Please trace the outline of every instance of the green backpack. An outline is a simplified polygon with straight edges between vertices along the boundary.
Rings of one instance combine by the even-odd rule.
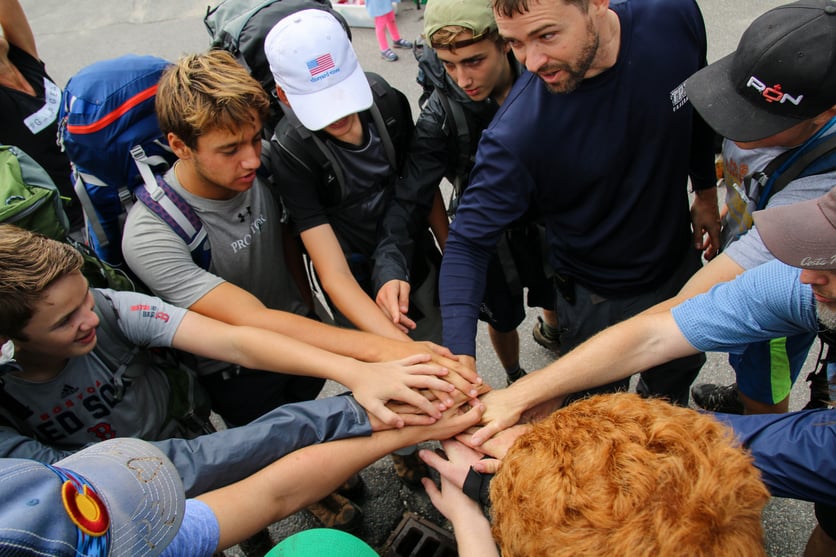
[[[22,150],[17,147],[9,145],[0,145],[0,223],[8,223],[39,233],[56,240],[68,242],[82,254],[84,261],[82,272],[92,287],[120,290],[143,291],[125,272],[106,263],[99,258],[92,249],[68,237],[69,223],[59,191],[47,172],[33,159]]]
[[[36,231],[56,240],[64,240],[69,229],[69,221],[64,211],[59,191],[46,171],[33,159],[17,147],[8,145],[0,145],[0,219],[0,223],[10,223],[26,229]]]

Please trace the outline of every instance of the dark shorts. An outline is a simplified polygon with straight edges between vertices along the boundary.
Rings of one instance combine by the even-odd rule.
[[[486,278],[486,287],[479,318],[497,331],[503,333],[515,330],[525,318],[527,307],[538,307],[550,310],[554,308],[554,298],[552,280],[548,277],[543,261],[543,244],[542,229],[536,223],[523,226],[515,227],[503,233],[498,244],[496,253],[489,262]]]
[[[285,404],[312,400],[316,398],[325,383],[324,379],[311,377],[291,375],[263,371],[243,370],[235,374],[214,373],[200,377],[200,382],[211,398],[213,411],[220,415],[229,426],[238,426],[247,424],[271,410]]]
[[[601,330],[633,316],[675,295],[685,283],[699,268],[701,264],[697,251],[691,250],[665,282],[646,293],[624,298],[605,298],[578,284],[574,285],[575,302],[570,304],[556,289],[555,304],[560,329],[561,349],[567,351],[577,346]],[[705,354],[700,354],[671,361],[641,373],[638,391],[643,395],[664,397],[677,404],[687,406],[689,398],[689,388],[705,361]],[[567,403],[590,394],[628,390],[629,378],[567,397]],[[618,366],[618,361],[613,361],[612,366]]]
[[[747,397],[766,404],[777,404],[787,397],[805,362],[810,348],[816,337],[816,333],[806,333],[788,337],[784,337],[747,345],[743,353],[728,355],[729,363],[734,368],[739,389]]]

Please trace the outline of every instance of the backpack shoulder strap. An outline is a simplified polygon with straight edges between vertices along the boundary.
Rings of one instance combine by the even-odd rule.
[[[187,244],[193,259],[201,268],[208,269],[211,258],[207,233],[200,220],[190,205],[159,175],[153,175],[149,167],[141,167],[143,175],[144,187],[136,188],[135,193],[138,199],[155,214],[171,227],[174,232]]]
[[[801,153],[796,160],[777,177],[773,185],[773,195],[784,188],[788,184],[799,177],[816,174],[824,173],[836,169],[836,134],[831,134],[810,148]],[[827,164],[818,164],[819,161],[824,162],[827,158]],[[812,172],[807,171],[812,170],[815,165],[816,169]]]
[[[333,154],[316,134],[305,128],[296,115],[285,103],[280,103],[285,116],[279,123],[274,134],[273,139],[279,147],[298,163],[310,171],[320,169],[327,182],[332,175],[337,182],[341,193],[340,198],[344,198],[346,194],[344,173]]]
[[[382,77],[372,72],[367,72],[366,76],[372,91],[373,103],[369,110],[371,116],[381,138],[388,161],[393,168],[397,168],[397,161],[394,144],[392,138],[397,125],[399,124],[398,117],[399,108],[394,91]]]
[[[445,123],[448,127],[451,136],[455,137],[457,141],[457,152],[453,184],[455,195],[460,196],[463,191],[475,150],[471,136],[471,127],[464,109],[459,102],[451,102],[448,96],[440,88],[435,91],[445,113]]]
[[[120,358],[117,359],[108,357],[107,354],[100,349],[98,343],[91,353],[96,357],[100,359],[113,374],[114,385],[116,388],[115,398],[120,401],[124,395],[125,388],[124,379],[125,374],[132,363],[140,352],[140,347],[135,345]],[[90,289],[96,302],[95,307],[100,314],[105,311],[110,311],[115,318],[115,322],[119,322],[119,315],[115,308],[111,297],[103,291],[95,289]],[[100,321],[100,327],[113,339],[116,332],[112,329],[111,320],[102,318]]]
[[[402,92],[394,88],[381,76],[372,72],[366,72],[366,76],[372,91],[374,103],[369,112],[380,134],[388,160],[394,168],[400,170],[406,156],[412,136],[414,125],[408,99]]]
[[[752,179],[760,182],[762,189],[761,195],[758,201],[758,209],[763,209],[771,197],[783,189],[796,178],[823,173],[836,169],[836,134],[831,134],[822,138],[821,134],[835,123],[836,117],[822,129],[800,146],[786,151],[773,159],[763,171],[752,175]]]

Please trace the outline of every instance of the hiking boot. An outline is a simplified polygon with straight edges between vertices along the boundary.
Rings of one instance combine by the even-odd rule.
[[[403,482],[413,487],[421,485],[420,479],[423,477],[429,477],[430,473],[426,464],[419,458],[417,451],[406,455],[401,455],[393,453],[390,455],[397,475]]]
[[[397,54],[393,51],[391,49],[387,49],[383,51],[381,51],[381,56],[384,60],[392,62],[397,61],[399,58]]]
[[[506,372],[506,385],[510,386],[513,383],[528,373],[522,368],[519,368],[515,371],[510,373]]]
[[[744,410],[743,405],[738,395],[736,382],[730,385],[724,386],[712,384],[700,384],[692,387],[691,394],[696,405],[705,410],[716,412],[732,414],[743,414]]]
[[[342,495],[349,498],[359,497],[363,493],[365,486],[363,479],[359,474],[354,474],[337,489],[337,492]]]
[[[410,41],[401,38],[395,41],[393,41],[393,45],[395,48],[404,49],[410,49],[413,47],[413,43]]]
[[[272,549],[275,544],[270,537],[269,533],[266,528],[243,541],[239,542],[238,547],[247,557],[262,557]]]
[[[532,332],[533,339],[540,345],[558,354],[560,353],[560,342],[559,335],[550,335],[546,330],[544,321],[542,317],[538,316]]]
[[[307,511],[311,514],[326,528],[333,528],[349,532],[357,530],[362,524],[362,510],[348,499],[338,493],[334,492],[318,502],[308,506]]]

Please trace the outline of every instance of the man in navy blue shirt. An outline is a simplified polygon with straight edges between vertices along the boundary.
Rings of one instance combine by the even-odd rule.
[[[480,143],[470,185],[462,197],[445,250],[440,287],[444,327],[444,344],[475,367],[474,348],[476,322],[485,282],[485,269],[500,232],[531,209],[539,214],[546,226],[550,266],[557,272],[555,304],[565,352],[602,329],[671,297],[700,266],[699,248],[718,245],[719,226],[713,164],[712,132],[689,105],[681,83],[706,63],[705,23],[695,2],[662,0],[495,0],[494,8],[499,31],[528,72],[519,77]],[[687,405],[689,387],[705,359],[700,353],[643,374],[639,390]],[[687,186],[689,178],[697,194],[689,217]],[[607,386],[607,390],[627,388],[626,380]]]

